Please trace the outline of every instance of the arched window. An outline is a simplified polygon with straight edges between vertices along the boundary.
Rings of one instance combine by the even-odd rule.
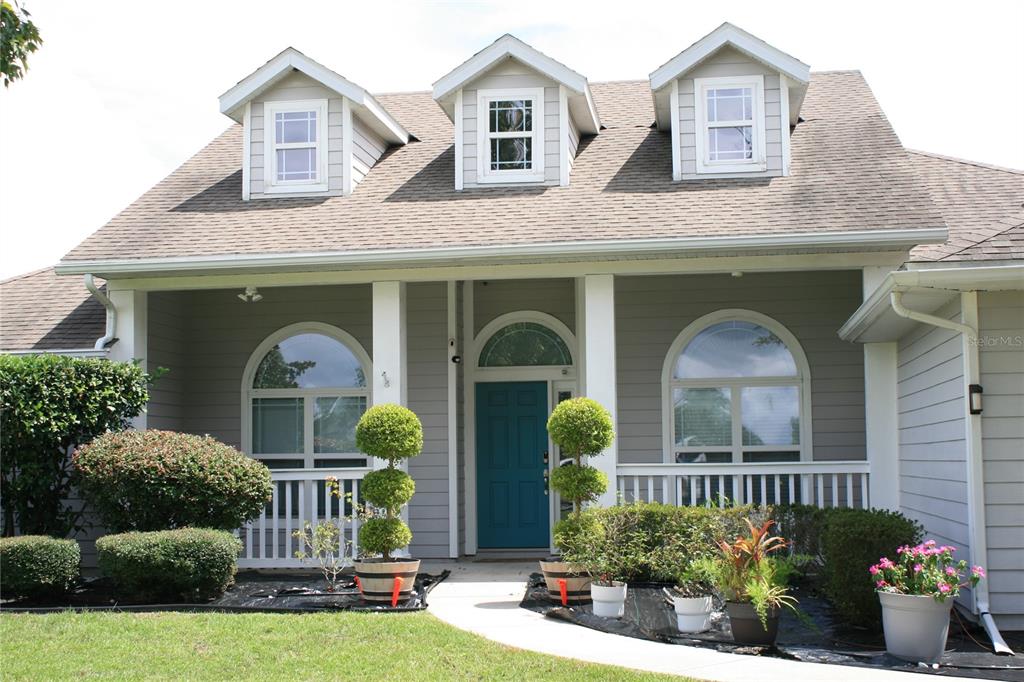
[[[355,446],[355,426],[370,401],[367,383],[368,357],[355,339],[339,329],[327,325],[311,324],[290,326],[269,337],[253,354],[245,371],[243,408],[248,418],[245,439],[246,451],[272,468],[307,468],[363,465],[366,459]]]
[[[566,366],[572,365],[572,358],[568,347],[563,339],[552,329],[542,324],[534,322],[514,322],[503,327],[494,332],[481,349],[478,367]]]
[[[807,362],[796,338],[774,320],[750,311],[728,310],[706,316],[690,325],[676,340],[665,363],[665,395],[669,426],[668,450],[672,461],[683,463],[783,462],[809,459],[810,380]]]

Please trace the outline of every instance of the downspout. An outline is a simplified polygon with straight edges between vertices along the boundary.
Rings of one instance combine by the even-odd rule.
[[[97,339],[94,345],[94,350],[104,350],[115,340],[114,335],[116,327],[116,317],[117,313],[116,308],[109,298],[97,287],[93,275],[88,273],[84,275],[84,282],[86,287],[95,298],[103,305],[106,310],[106,317],[105,334],[101,337]]]
[[[966,474],[969,496],[976,508],[968,510],[970,521],[968,525],[972,557],[987,559],[987,543],[985,535],[986,526],[984,512],[984,480],[978,473],[981,469],[982,455],[979,437],[975,443],[972,432],[967,432],[965,440],[967,445],[966,462]],[[902,304],[902,292],[894,291],[890,293],[891,306],[896,315],[933,326],[955,331],[962,335],[964,354],[965,385],[980,384],[980,377],[977,338],[979,332],[973,326],[908,309]],[[975,611],[992,642],[995,654],[1014,655],[999,631],[989,611],[989,593],[986,581],[981,581],[972,591]],[[971,414],[966,414],[967,428],[971,430]],[[976,321],[976,314],[972,314],[970,318]],[[977,292],[969,292],[975,296]]]

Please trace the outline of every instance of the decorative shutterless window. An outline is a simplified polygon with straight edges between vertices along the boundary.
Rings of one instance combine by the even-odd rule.
[[[784,330],[762,322],[739,319],[726,319],[711,323],[692,336],[673,360],[669,379],[668,396],[670,402],[672,459],[679,463],[729,463],[786,462],[807,459],[803,433],[809,419],[809,379],[802,353],[783,340]]]
[[[742,172],[756,171],[765,169],[765,136],[763,75],[738,78],[699,78],[694,80],[696,121],[696,141],[697,171],[703,173]]]
[[[479,357],[479,367],[572,366],[572,358],[569,349],[561,337],[551,329],[541,324],[533,322],[516,322],[503,327],[493,334],[484,345]]]
[[[251,454],[274,468],[310,468],[365,465],[366,457],[356,449],[355,425],[367,408],[369,395],[364,364],[351,349],[340,340],[322,333],[298,333],[275,344],[264,354],[253,375],[249,396]]]
[[[544,177],[544,98],[543,87],[508,90],[478,90],[478,178],[480,182],[519,182],[542,181]]]
[[[272,193],[323,191],[327,190],[327,100],[309,100],[311,101],[270,102],[264,103],[264,137],[265,143],[264,166],[265,192]]]

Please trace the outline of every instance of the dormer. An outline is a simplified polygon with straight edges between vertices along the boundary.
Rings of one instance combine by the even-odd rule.
[[[434,99],[454,123],[455,189],[460,190],[473,187],[539,185],[568,185],[581,136],[598,134],[600,122],[586,78],[507,33],[435,83],[433,90]]]
[[[243,126],[242,187],[243,200],[289,196],[319,196],[348,195],[354,190],[389,146],[406,144],[410,137],[408,132],[364,89],[292,48],[288,48],[220,96],[220,111]]]
[[[650,75],[657,126],[672,136],[673,180],[693,180],[719,178],[789,176],[791,135],[811,76],[807,65],[729,23],[724,24],[679,54]]]

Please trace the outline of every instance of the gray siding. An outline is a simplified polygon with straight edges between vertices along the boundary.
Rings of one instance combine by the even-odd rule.
[[[861,275],[859,271],[814,272],[747,274],[740,278],[723,275],[624,277],[616,278],[616,316],[619,456],[622,463],[662,462],[662,368],[671,344],[685,327],[703,315],[722,309],[737,308],[755,311],[773,318],[795,335],[807,356],[811,371],[813,454],[815,460],[865,459],[863,375],[863,355],[861,347],[841,341],[835,332],[861,302]]]
[[[529,310],[550,314],[568,326],[570,330],[575,329],[575,285],[573,279],[537,279],[533,280],[502,280],[474,283],[474,335],[479,334],[482,328],[498,316],[513,312]],[[574,354],[577,349],[570,349]]]
[[[465,188],[480,186],[477,182],[477,144],[478,126],[485,125],[486,120],[478,120],[477,103],[477,91],[481,89],[544,87],[544,115],[545,185],[559,185],[559,156],[562,146],[559,142],[559,88],[557,83],[517,62],[510,62],[496,67],[467,85],[463,90],[463,168]]]
[[[181,430],[185,403],[184,399],[186,362],[184,343],[186,321],[182,315],[182,296],[172,293],[153,292],[148,295],[148,320],[147,365],[150,372],[165,368],[166,373],[154,382],[149,389],[150,398],[147,408],[147,428],[171,430]]]
[[[574,166],[580,140],[579,132],[574,120],[570,115],[568,129],[569,134],[568,145],[568,156],[570,172]]]
[[[380,136],[367,126],[358,118],[353,115],[352,177],[353,191],[379,159],[386,149],[388,145]]]
[[[769,177],[782,176],[782,133],[788,134],[788,124],[784,127],[781,120],[780,80],[779,73],[731,48],[725,48],[696,67],[679,79],[679,111],[681,166],[683,179],[707,178],[709,174],[696,174],[696,127],[694,78],[764,75],[765,128],[767,171],[754,171],[760,176]]]
[[[967,501],[962,341],[957,332],[919,324],[914,330],[898,342],[898,390],[900,482],[901,511],[924,524],[928,537],[958,547],[965,559],[968,552]],[[944,318],[960,321],[960,301],[957,297],[934,313]]]
[[[984,410],[982,416],[983,446],[988,580],[991,610],[1001,627],[1015,630],[1024,629],[1024,340],[1024,291],[983,293],[979,295],[980,358],[981,382],[984,389]]]

